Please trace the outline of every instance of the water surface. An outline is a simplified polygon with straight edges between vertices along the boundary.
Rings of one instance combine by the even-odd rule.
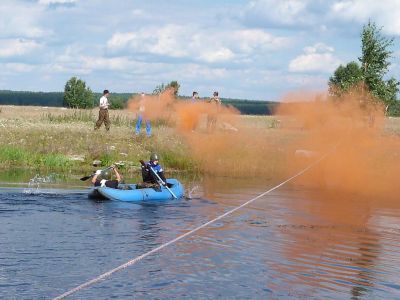
[[[196,298],[201,299],[231,298],[246,299],[400,299],[400,222],[400,206],[384,199],[367,199],[343,193],[329,193],[288,184],[235,213],[158,252],[96,284],[81,290],[67,299],[144,299]],[[50,299],[124,263],[196,227],[269,189],[274,183],[266,181],[253,182],[211,178],[204,180],[193,194],[199,197],[168,202],[134,204],[109,201],[97,202],[87,199],[87,189],[47,189],[0,188],[0,293],[2,299]]]

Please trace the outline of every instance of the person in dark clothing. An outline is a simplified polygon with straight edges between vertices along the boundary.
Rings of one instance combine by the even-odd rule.
[[[116,178],[115,180],[111,180],[111,176],[110,172],[107,171],[97,170],[95,174],[92,179],[92,182],[95,187],[103,187],[118,188],[118,185],[121,181],[121,177],[116,167],[117,166],[112,166],[112,171],[113,169]]]
[[[166,180],[162,166],[159,163],[159,158],[158,154],[154,153],[152,153],[148,162],[144,162],[143,160],[140,161],[142,165],[141,167],[142,169],[142,174],[143,182],[146,184],[155,184],[159,182],[159,180],[155,174],[154,174],[150,168],[152,168],[157,174],[163,182],[161,183],[164,185],[166,184]]]

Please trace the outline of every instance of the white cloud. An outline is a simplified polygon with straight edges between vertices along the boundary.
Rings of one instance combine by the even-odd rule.
[[[2,70],[8,71],[12,73],[24,73],[31,72],[34,68],[34,66],[28,64],[20,63],[2,63],[0,66]]]
[[[184,57],[187,53],[181,46],[181,36],[188,36],[188,32],[184,27],[175,25],[169,25],[159,28],[154,27],[141,29],[135,32],[119,33],[114,34],[111,39],[107,43],[107,47],[111,50],[116,51],[128,48],[137,52],[147,53],[170,56],[173,57]]]
[[[254,0],[249,3],[242,14],[242,18],[248,23],[263,23],[280,26],[299,26],[311,23],[311,15],[307,9],[310,2],[313,2],[309,0]]]
[[[200,77],[210,79],[223,78],[229,75],[229,71],[223,68],[214,68],[197,64],[186,64],[183,68],[182,70],[185,75],[185,79],[186,78],[196,79]]]
[[[80,59],[82,63],[82,67],[92,70],[103,70],[122,71],[126,71],[133,70],[136,68],[138,68],[141,63],[132,60],[126,57],[119,57],[109,58],[99,57],[85,56],[81,56]]]
[[[383,26],[383,31],[386,33],[396,35],[400,35],[400,0],[384,0],[380,1],[372,0],[343,0],[335,3],[331,6],[331,14],[333,18],[346,21],[355,21],[359,23],[366,23],[370,19],[377,22],[378,26]]]
[[[204,61],[209,63],[218,62],[228,61],[234,57],[234,54],[230,49],[226,48],[219,48],[221,49],[216,49],[212,51],[205,51],[199,55],[199,58]]]
[[[132,16],[137,17],[139,17],[146,16],[145,12],[143,10],[139,9],[135,9],[133,10],[132,11]]]
[[[312,46],[304,48],[304,54],[301,55],[292,60],[289,65],[289,72],[320,72],[327,73],[332,72],[335,68],[341,64],[341,61],[333,55],[334,51],[333,48],[322,43],[318,43]]]
[[[117,32],[118,33],[113,34],[112,38],[107,42],[107,47],[113,50],[117,50],[122,49],[125,47],[129,46],[130,42],[134,40],[136,38],[136,34],[134,33],[129,32],[125,33],[121,33]]]
[[[99,71],[109,71],[115,74],[119,72],[140,74],[143,73],[157,71],[161,70],[164,65],[160,63],[142,62],[133,59],[129,57],[122,56],[116,57],[105,57],[100,54],[96,55],[90,55],[86,54],[83,48],[78,45],[71,45],[66,48],[64,52],[51,58],[51,63],[46,66],[47,71],[53,73],[67,73],[88,74]]]
[[[219,38],[221,39],[223,43],[228,43],[230,47],[239,49],[239,52],[251,54],[258,51],[272,50],[276,49],[280,49],[289,45],[291,39],[283,37],[277,37],[271,34],[260,29],[249,29],[247,30],[234,30],[227,33],[223,33],[219,34]]]
[[[236,58],[250,57],[254,54],[268,50],[270,51],[282,48],[289,44],[289,39],[275,36],[259,29],[239,30],[226,30],[214,31],[207,28],[205,29],[194,28],[186,26],[170,25],[161,28],[147,28],[141,29],[135,32],[115,33],[107,43],[107,48],[114,53],[147,53],[177,58],[185,58],[191,60],[196,60],[209,63],[224,62]]]
[[[39,24],[42,17],[43,12],[41,8],[35,4],[23,2],[3,0],[0,4],[0,10],[2,14],[0,19],[1,37],[26,37],[31,38],[42,37],[50,34],[52,30],[43,29]]]
[[[3,39],[5,40],[0,40],[2,47],[1,45],[0,52],[0,57],[11,57],[24,55],[29,53],[35,50],[40,48],[41,46],[40,44],[33,40],[21,39]]]
[[[77,0],[39,0],[39,2],[37,3],[44,5],[61,4],[73,4],[77,2]]]

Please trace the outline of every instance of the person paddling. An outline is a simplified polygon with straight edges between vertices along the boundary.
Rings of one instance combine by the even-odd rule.
[[[150,168],[152,168],[157,174],[163,182],[164,186],[166,184],[166,180],[162,166],[159,163],[159,155],[153,152],[150,156],[150,160],[147,162],[142,161],[144,160],[140,160],[141,163],[143,183],[141,186],[144,187],[153,186],[153,185],[158,183],[159,181],[156,175],[152,172]]]
[[[111,180],[111,175],[109,171],[107,170],[108,171],[97,170],[94,175],[92,179],[92,182],[95,187],[106,187],[118,189],[118,185],[121,181],[121,177],[116,167],[117,166],[112,166],[111,168],[114,172],[116,178],[115,180]]]

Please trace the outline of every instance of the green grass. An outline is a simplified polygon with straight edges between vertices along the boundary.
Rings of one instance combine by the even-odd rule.
[[[90,110],[72,110],[74,111],[58,115],[50,113],[43,114],[42,118],[41,119],[42,121],[46,121],[50,123],[61,123],[82,122],[95,122],[94,116]]]
[[[67,170],[72,166],[72,162],[69,158],[64,155],[58,154],[48,154],[42,156],[38,158],[39,160],[39,165],[44,167],[47,169]]]
[[[36,153],[20,147],[16,146],[7,146],[0,146],[0,162],[4,168],[4,166],[15,167],[41,168],[49,169],[66,170],[70,168],[73,164],[70,159],[66,156],[61,154],[43,153]]]
[[[122,127],[126,126],[127,127],[132,126],[133,122],[134,121],[128,118],[129,117],[123,116],[118,115],[116,116],[111,116],[110,119],[111,124],[118,127]]]
[[[27,150],[17,147],[10,146],[6,145],[7,146],[1,146],[0,149],[0,163],[4,165],[5,164],[14,164],[14,163],[30,165],[31,164],[35,161],[34,156],[32,153]]]

